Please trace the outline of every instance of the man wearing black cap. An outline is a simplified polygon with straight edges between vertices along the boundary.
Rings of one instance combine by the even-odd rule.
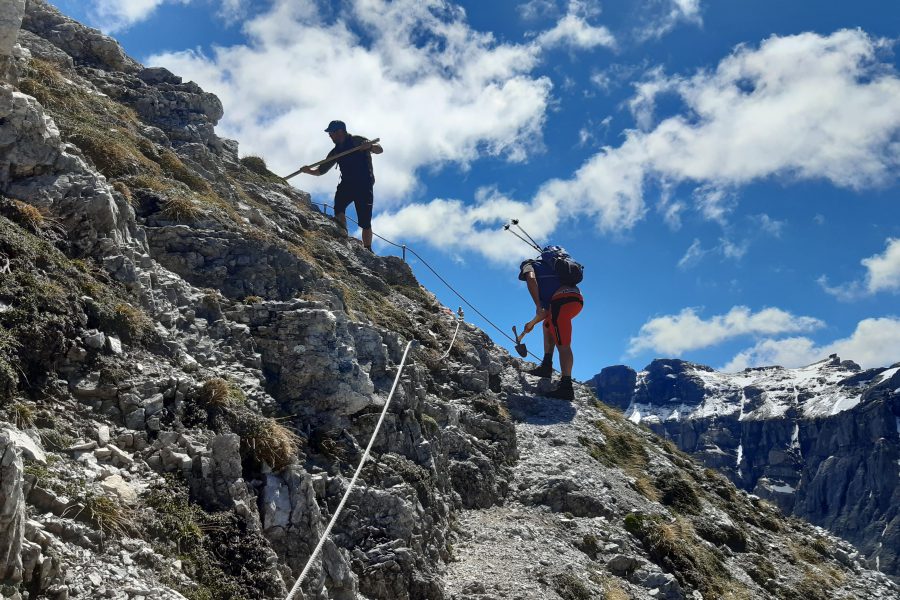
[[[336,162],[340,167],[341,179],[337,187],[334,199],[335,219],[346,231],[347,227],[345,211],[351,202],[355,204],[358,222],[363,231],[363,243],[368,250],[372,250],[372,233],[371,224],[373,205],[373,188],[375,180],[371,154],[382,154],[383,148],[363,137],[348,134],[344,122],[336,120],[330,122],[326,130],[335,145],[326,158],[356,148],[360,149],[335,160],[325,162],[317,167],[304,167],[301,172],[317,176],[326,173]]]

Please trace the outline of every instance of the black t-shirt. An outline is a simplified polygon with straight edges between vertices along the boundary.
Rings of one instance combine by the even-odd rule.
[[[318,167],[320,173],[326,173],[336,162],[340,169],[342,182],[372,185],[375,180],[371,156],[371,152],[363,149],[332,161],[325,162]],[[344,143],[335,145],[326,158],[354,148],[370,141],[366,138],[348,134]]]

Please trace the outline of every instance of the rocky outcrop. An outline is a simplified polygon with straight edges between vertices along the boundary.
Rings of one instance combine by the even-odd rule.
[[[900,377],[897,366],[863,371],[854,363],[834,356],[803,369],[762,368],[731,375],[719,374],[706,367],[676,360],[656,360],[635,377],[631,395],[624,394],[620,381],[631,379],[626,367],[609,367],[593,380],[600,399],[612,398],[631,420],[645,424],[706,464],[725,473],[737,485],[775,503],[783,510],[830,530],[859,546],[877,568],[896,576],[900,574],[898,547],[900,480],[896,466],[900,453]]]
[[[116,41],[95,29],[89,28],[61,14],[56,8],[42,0],[27,0],[27,9],[21,26],[28,31],[40,32],[40,36],[73,58],[80,64],[98,67],[110,71],[132,72],[139,69],[138,63],[126,55],[124,51]],[[20,0],[14,0],[14,4]]]
[[[13,56],[18,34],[25,10],[25,0],[9,0],[0,7],[0,84],[5,82],[13,85],[16,81],[16,74]]]

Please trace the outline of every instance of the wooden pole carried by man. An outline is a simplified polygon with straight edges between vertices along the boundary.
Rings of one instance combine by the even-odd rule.
[[[337,187],[334,198],[335,220],[347,231],[346,208],[352,203],[356,206],[357,221],[362,229],[363,243],[366,248],[371,251],[373,237],[371,223],[373,206],[374,172],[371,155],[384,152],[377,137],[372,141],[364,137],[349,134],[343,121],[335,120],[330,122],[325,130],[335,145],[326,158],[314,164],[305,166],[286,178],[290,178],[299,173],[320,176],[329,171],[336,164],[340,167],[341,179]]]

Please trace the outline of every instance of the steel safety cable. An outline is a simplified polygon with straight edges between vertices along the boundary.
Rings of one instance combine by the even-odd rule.
[[[440,281],[458,297],[470,308],[504,337],[514,344],[520,343],[509,335],[492,321],[470,302],[428,263],[425,259],[409,246],[398,244],[373,232],[374,236],[396,247],[404,249],[420,260],[424,266],[430,270]],[[528,351],[528,355],[540,362],[542,359],[530,351]],[[315,202],[314,204],[332,208],[334,207],[325,203]],[[359,227],[359,223],[350,217],[344,216]]]
[[[349,496],[355,485],[359,475],[370,454],[370,452],[387,412],[403,371],[409,350],[415,340],[411,340],[407,344],[396,376],[389,395],[358,466],[340,502],[314,550],[285,600],[293,600],[299,590],[304,579],[321,550],[340,514]]]

